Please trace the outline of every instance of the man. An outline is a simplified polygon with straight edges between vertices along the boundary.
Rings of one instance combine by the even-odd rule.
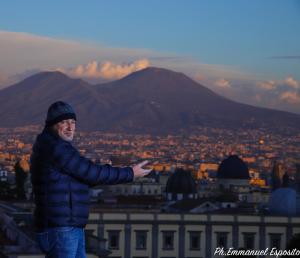
[[[37,241],[42,251],[46,254],[46,258],[86,258],[85,249],[84,228],[87,222],[89,211],[88,207],[89,197],[89,187],[99,184],[116,184],[129,182],[133,181],[133,177],[142,177],[151,171],[142,168],[147,162],[145,161],[132,167],[113,167],[107,164],[103,165],[95,164],[88,159],[80,155],[76,148],[72,146],[71,142],[74,136],[76,124],[76,116],[72,107],[69,104],[59,101],[52,104],[48,110],[45,127],[41,134],[38,135],[32,150],[30,169],[35,203],[34,222],[36,230]]]

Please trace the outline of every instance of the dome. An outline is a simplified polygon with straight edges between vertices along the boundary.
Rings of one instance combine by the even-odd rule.
[[[145,176],[145,178],[151,178],[157,183],[159,183],[159,179],[160,175],[158,171],[152,170],[150,173]]]
[[[246,179],[246,180],[250,179],[248,167],[245,162],[236,155],[232,155],[227,158],[228,159],[223,160],[219,166],[217,176],[217,178],[222,179]]]
[[[192,194],[197,193],[197,190],[195,181],[192,176],[190,172],[182,169],[177,169],[169,178],[166,185],[166,191],[167,193],[180,194]]]
[[[277,188],[271,195],[269,203],[269,209],[272,214],[285,215],[295,215],[297,210],[297,200],[296,195],[297,195],[295,190],[290,188]]]

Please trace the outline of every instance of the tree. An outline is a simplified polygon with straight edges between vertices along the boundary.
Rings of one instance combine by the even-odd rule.
[[[14,167],[15,173],[16,187],[16,191],[17,199],[21,200],[25,200],[26,198],[24,184],[27,177],[27,174],[23,168],[20,161],[17,161]]]
[[[8,200],[13,199],[13,191],[12,191],[9,183],[4,181],[5,182],[0,181],[0,200]]]

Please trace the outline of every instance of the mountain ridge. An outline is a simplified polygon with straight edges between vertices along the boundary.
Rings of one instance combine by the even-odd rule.
[[[300,115],[288,112],[253,106],[233,101],[221,96],[204,86],[196,82],[184,74],[161,68],[149,67],[131,74],[121,79],[106,83],[92,85],[80,79],[73,79],[60,72],[43,72],[33,75],[18,83],[0,90],[0,127],[13,127],[31,124],[40,124],[44,122],[48,106],[58,100],[63,100],[73,105],[77,113],[79,129],[90,131],[108,131],[157,133],[176,132],[198,126],[229,127],[236,128],[247,127],[271,127],[285,126],[299,128],[300,122]]]

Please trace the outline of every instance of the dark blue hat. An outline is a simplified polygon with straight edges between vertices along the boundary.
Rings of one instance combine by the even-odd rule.
[[[50,106],[48,109],[46,121],[46,126],[49,127],[63,120],[69,119],[73,119],[76,120],[76,115],[73,108],[67,103],[66,103],[62,101],[58,101],[54,103],[50,105]]]

